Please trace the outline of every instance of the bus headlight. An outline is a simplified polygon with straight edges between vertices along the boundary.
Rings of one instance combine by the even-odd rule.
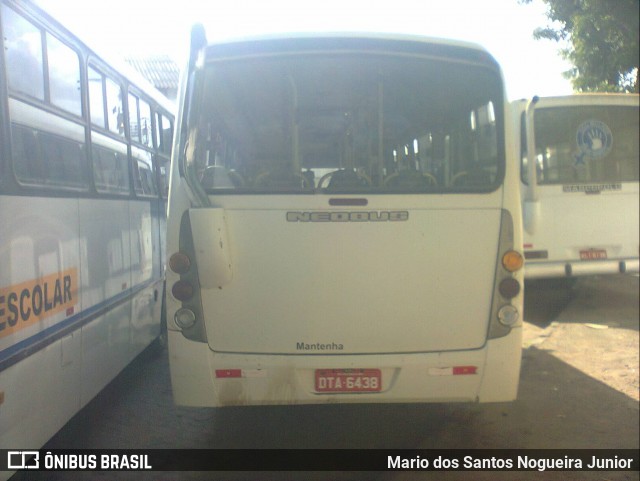
[[[186,308],[182,308],[175,312],[174,318],[175,324],[182,329],[187,329],[195,325],[196,317],[193,311]]]
[[[501,324],[510,327],[514,325],[518,321],[519,317],[519,313],[517,309],[513,306],[509,305],[505,305],[500,308],[498,312],[498,318]]]

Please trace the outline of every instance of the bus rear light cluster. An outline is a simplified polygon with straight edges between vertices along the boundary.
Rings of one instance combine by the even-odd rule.
[[[186,274],[189,270],[191,266],[191,262],[189,257],[185,254],[181,252],[176,252],[170,257],[169,262],[169,266],[172,271],[178,274]]]
[[[192,298],[195,292],[194,287],[188,281],[178,280],[172,287],[171,291],[174,298],[182,302],[186,302]]]
[[[180,276],[175,282],[170,274],[168,280],[171,286],[170,292],[173,298],[182,304],[173,314],[173,323],[175,328],[179,329],[185,338],[193,341],[206,342],[206,333],[204,329],[202,308],[200,298],[200,289],[197,265],[194,261],[195,255],[191,239],[185,236],[181,241],[180,247],[168,258],[168,270]]]
[[[519,297],[522,292],[522,270],[524,266],[524,255],[515,248],[516,237],[514,224],[511,214],[506,210],[502,211],[498,262],[496,267],[495,276],[494,293],[491,311],[491,320],[488,333],[488,339],[496,339],[509,335],[512,329],[520,323],[522,301]]]

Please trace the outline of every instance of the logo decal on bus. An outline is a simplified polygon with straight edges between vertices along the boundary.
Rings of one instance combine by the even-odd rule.
[[[584,157],[595,159],[599,159],[605,157],[611,151],[613,140],[612,133],[608,125],[601,121],[595,120],[590,120],[582,123],[578,128],[576,136],[577,144],[580,152],[576,157],[576,165],[580,164],[584,164]]]
[[[565,193],[584,192],[588,194],[591,193],[599,193],[603,191],[618,191],[622,190],[622,183],[604,183],[602,184],[587,184],[563,185],[563,192]]]
[[[36,323],[59,312],[65,311],[69,314],[73,312],[73,308],[77,303],[77,268],[72,268],[68,270],[0,289],[0,339]]]
[[[326,351],[337,350],[343,350],[344,348],[343,344],[332,342],[327,344],[321,343],[312,343],[312,344],[301,342],[296,342],[296,350],[309,351],[323,351],[328,350]]]
[[[293,211],[286,214],[286,218],[288,222],[375,222],[398,221],[407,221],[409,217],[409,211],[356,211],[352,212],[346,211],[327,211],[299,212]]]

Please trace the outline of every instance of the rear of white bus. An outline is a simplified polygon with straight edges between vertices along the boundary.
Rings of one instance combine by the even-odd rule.
[[[405,38],[382,38],[359,35],[248,40],[194,49],[183,90],[170,191],[168,230],[167,316],[171,374],[175,403],[194,406],[264,405],[269,404],[507,401],[516,398],[520,366],[522,313],[521,223],[517,172],[503,85],[499,66],[487,53],[473,46]]]
[[[627,273],[637,273],[639,269],[639,98],[637,94],[583,94],[563,97],[536,98],[529,102],[519,101],[514,103],[516,118],[519,123],[524,228],[525,274],[527,279],[552,278],[574,279],[579,276]],[[536,163],[529,163],[527,158],[536,158]]]

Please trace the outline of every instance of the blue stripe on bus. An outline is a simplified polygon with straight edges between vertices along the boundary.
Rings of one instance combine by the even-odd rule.
[[[134,298],[136,294],[153,285],[163,281],[159,279],[153,279],[143,284],[128,289],[110,298],[80,312],[36,334],[7,348],[0,352],[0,372],[33,354],[92,321],[114,309],[120,305]]]

